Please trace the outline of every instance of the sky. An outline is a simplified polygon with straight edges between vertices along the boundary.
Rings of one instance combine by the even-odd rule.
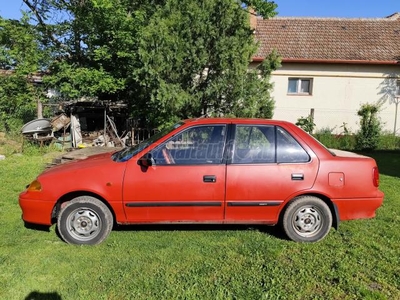
[[[302,0],[276,0],[278,15],[286,17],[290,16],[299,17],[329,17],[352,18],[382,18],[390,15],[396,12],[400,12],[400,0]],[[0,16],[4,18],[19,19],[21,15],[20,10],[26,8],[21,0],[0,0]]]

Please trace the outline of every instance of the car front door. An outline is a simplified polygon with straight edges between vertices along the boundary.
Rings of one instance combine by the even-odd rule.
[[[234,141],[231,161],[227,166],[226,211],[225,219],[229,222],[234,221],[275,223],[278,218],[278,213],[284,201],[300,190],[306,190],[313,186],[318,170],[319,162],[313,153],[309,154],[287,131],[280,127],[269,125],[236,125]]]
[[[129,161],[126,172],[123,189],[124,208],[128,222],[222,222],[224,215],[225,181],[226,165],[223,159],[223,155],[226,139],[226,125],[203,125],[191,127],[182,131],[146,154],[147,158],[151,157],[152,165],[147,167],[140,166],[135,160]]]

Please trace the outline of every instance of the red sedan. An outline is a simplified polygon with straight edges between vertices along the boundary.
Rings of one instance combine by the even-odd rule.
[[[333,227],[337,228],[340,221],[374,217],[377,209],[382,204],[384,195],[379,189],[379,172],[375,161],[371,158],[344,151],[329,150],[308,134],[293,124],[282,121],[255,119],[202,118],[183,121],[139,144],[117,152],[95,155],[81,161],[77,161],[53,167],[40,174],[19,197],[23,220],[28,223],[50,225],[56,223],[59,234],[69,244],[98,244],[107,237],[115,224],[178,223],[252,224],[281,225],[288,238],[295,241],[314,242],[323,239]]]

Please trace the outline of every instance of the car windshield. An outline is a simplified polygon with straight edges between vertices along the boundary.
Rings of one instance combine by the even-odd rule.
[[[184,124],[185,123],[181,122],[169,127],[168,127],[155,134],[149,138],[138,144],[130,147],[127,147],[117,152],[112,155],[112,160],[118,162],[124,162],[130,159],[135,155],[141,151],[145,149],[153,143],[174,130]]]

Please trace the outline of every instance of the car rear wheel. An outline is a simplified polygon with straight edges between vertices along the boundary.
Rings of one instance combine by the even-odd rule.
[[[107,206],[99,200],[90,196],[81,196],[69,201],[61,210],[57,222],[57,228],[60,235],[64,241],[70,244],[75,244],[80,245],[84,244],[93,245],[98,244],[105,240],[111,231],[113,224],[113,217]]]
[[[282,225],[284,231],[290,240],[301,242],[316,242],[322,240],[329,232],[332,225],[332,214],[327,204],[319,198],[312,196],[303,196],[297,198],[290,203],[283,214]]]

